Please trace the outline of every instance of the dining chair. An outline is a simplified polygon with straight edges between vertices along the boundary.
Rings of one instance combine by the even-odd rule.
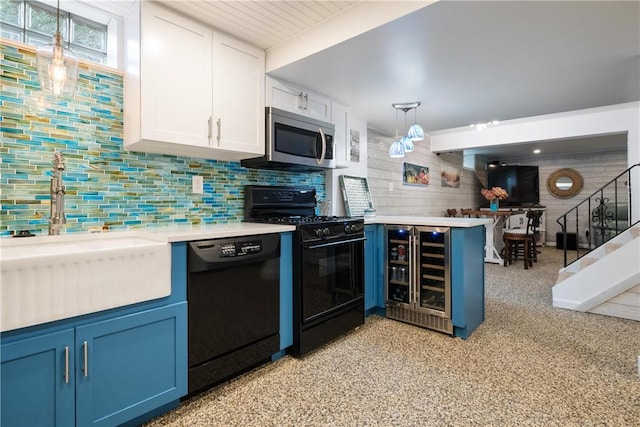
[[[471,212],[474,210],[470,209],[461,209],[461,214],[462,216],[467,215],[470,219],[472,216]]]

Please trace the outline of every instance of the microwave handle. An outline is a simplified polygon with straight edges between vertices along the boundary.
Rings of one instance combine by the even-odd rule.
[[[317,159],[318,164],[320,165],[324,162],[326,154],[326,138],[324,133],[322,129],[320,128],[319,127],[319,132],[321,137],[322,143],[322,150],[321,155],[319,159]]]

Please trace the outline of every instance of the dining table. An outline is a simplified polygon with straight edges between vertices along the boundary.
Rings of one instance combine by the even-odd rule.
[[[523,214],[527,212],[521,209],[492,211],[487,209],[470,210],[464,210],[464,215],[483,217],[488,217],[493,219],[492,223],[485,224],[486,231],[485,254],[485,262],[499,264],[503,264],[503,259],[501,254],[504,246],[503,237],[504,224],[509,216]]]

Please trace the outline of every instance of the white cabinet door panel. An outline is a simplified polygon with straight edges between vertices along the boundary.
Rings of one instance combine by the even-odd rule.
[[[264,51],[230,38],[214,33],[213,42],[213,117],[215,122],[214,143],[217,148],[228,150],[259,154],[264,154],[264,134],[265,130],[264,111]]]
[[[287,111],[307,116],[327,122],[331,122],[331,99],[308,91],[287,82],[279,81],[267,76],[267,105]]]
[[[210,145],[208,123],[212,102],[211,73],[211,30],[149,3],[142,10],[141,72],[142,76],[141,95],[142,100],[141,119],[142,123],[141,134],[142,139],[205,147]]]
[[[309,93],[304,93],[304,102],[307,115],[314,118],[328,122],[332,121],[331,120],[331,99],[315,94]]]

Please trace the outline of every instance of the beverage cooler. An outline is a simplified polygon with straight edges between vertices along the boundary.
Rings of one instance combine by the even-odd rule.
[[[385,249],[387,264],[385,279],[385,303],[386,317],[454,335],[451,317],[450,233],[450,229],[445,227],[405,226],[387,225],[385,229]]]

